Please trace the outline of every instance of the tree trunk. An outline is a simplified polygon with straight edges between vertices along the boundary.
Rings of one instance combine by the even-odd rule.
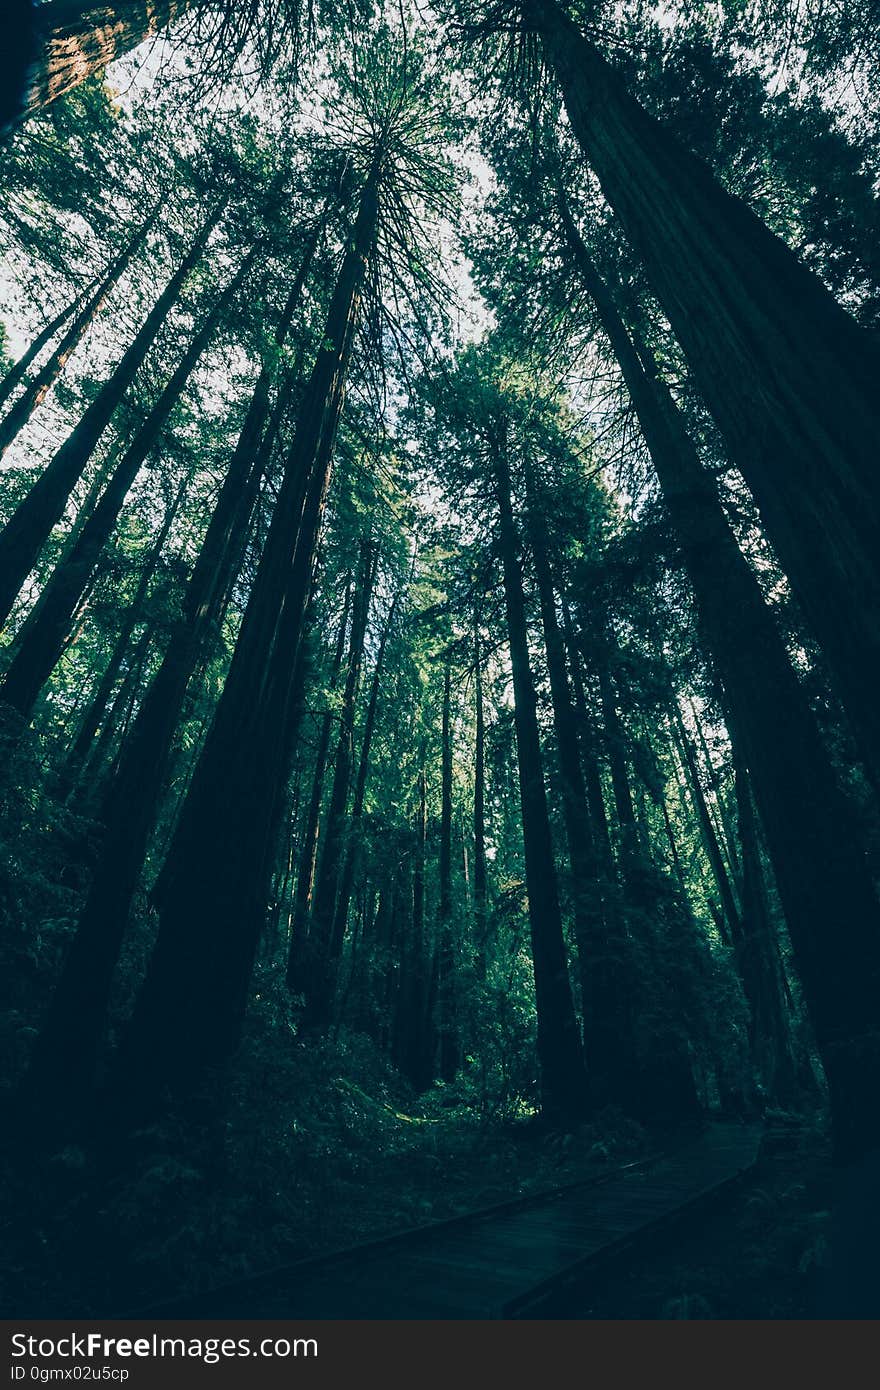
[[[285,738],[318,536],[365,272],[376,236],[378,165],[373,166],[340,270],[319,352],[304,397],[278,500],[225,685],[178,822],[163,878],[158,939],[120,1060],[120,1096],[127,1092],[134,1110],[153,1107],[164,1085],[181,1096],[194,1089],[206,1068],[223,1065],[237,1046],[266,898],[267,850],[281,787],[287,779]]]
[[[118,765],[106,788],[101,813],[105,835],[84,908],[30,1066],[27,1088],[44,1110],[50,1097],[53,1124],[63,1119],[63,1097],[90,1083],[106,1023],[106,1014],[112,978],[166,779],[174,734],[196,657],[211,624],[211,593],[218,590],[218,575],[225,559],[219,543],[221,529],[231,530],[227,544],[235,546],[237,526],[222,528],[220,520],[234,493],[240,509],[235,521],[246,527],[249,513],[240,475],[237,490],[224,488],[184,596],[182,616],[140,706],[129,735],[124,739]],[[262,454],[254,461],[252,452],[247,460],[254,469],[261,468]]]
[[[539,31],[546,55],[559,80],[572,128],[627,236],[643,261],[651,285],[686,356],[691,372],[736,464],[753,492],[769,539],[825,653],[867,765],[880,784],[880,708],[876,696],[880,675],[880,500],[875,445],[880,431],[877,349],[871,337],[836,302],[814,274],[741,201],[725,191],[709,170],[627,94],[620,78],[553,0],[522,0],[527,22]]]
[[[722,909],[731,937],[736,938],[740,929],[739,912],[721,848],[701,784],[695,754],[683,722],[674,692],[670,691],[670,707],[672,718],[672,735],[678,749],[688,782],[692,800],[706,853],[718,891]]]
[[[398,589],[392,602],[383,631],[375,661],[369,699],[364,724],[357,777],[348,824],[348,842],[342,874],[340,878],[332,938],[341,942],[344,938],[350,902],[358,860],[358,837],[365,799],[372,746],[387,644],[395,618],[401,590]]]
[[[767,1094],[783,1106],[791,1105],[798,1097],[797,1073],[785,1001],[780,976],[781,964],[769,914],[751,791],[747,771],[741,762],[735,762],[735,779],[742,867],[741,882],[742,916],[735,948],[737,966],[751,1013],[753,1053]]]
[[[0,49],[0,138],[7,134],[9,128],[22,114],[25,104],[29,76],[38,54],[38,40],[36,30],[36,0],[7,0],[4,41]]]
[[[712,478],[703,468],[669,390],[656,375],[644,346],[639,354],[604,283],[599,278],[583,248],[578,264],[621,368],[682,547],[706,640],[721,679],[733,739],[739,742],[748,765],[818,1045],[830,1087],[836,1150],[842,1159],[880,1145],[880,1113],[870,1100],[880,1085],[880,912],[850,807],[838,787],[817,726],[759,586],[732,533]]]
[[[434,1077],[434,1058],[433,1025],[429,1007],[428,948],[425,932],[426,847],[427,839],[427,790],[425,770],[425,746],[423,740],[420,751],[415,819],[412,882],[412,908],[409,932],[404,942],[399,973],[394,1035],[396,1040],[393,1059],[418,1092],[426,1090]]]
[[[595,1109],[625,1098],[631,1087],[635,1064],[634,1046],[627,1024],[629,1013],[618,960],[620,942],[609,940],[596,852],[588,809],[575,713],[566,668],[565,643],[557,614],[556,599],[548,550],[550,541],[543,509],[549,500],[539,497],[530,467],[527,484],[529,497],[528,532],[538,589],[558,756],[561,797],[571,870],[574,925],[580,971],[583,1017],[583,1040],[591,1099]]]
[[[110,708],[83,772],[83,779],[88,787],[90,801],[97,806],[101,806],[137,702],[142,677],[159,623],[154,619],[149,619],[132,650],[128,669]],[[116,739],[116,753],[111,757],[111,748]]]
[[[69,789],[76,782],[79,771],[89,755],[126,655],[135,629],[142,616],[147,593],[159,563],[164,545],[180,506],[189,480],[188,476],[183,480],[171,505],[167,510],[158,534],[140,574],[133,600],[126,610],[111,655],[73,741],[61,773],[61,782]]]
[[[63,564],[72,553],[105,485],[110,477],[122,453],[125,441],[116,439],[99,466],[95,468],[92,479],[61,546],[56,566]],[[21,626],[9,646],[9,654],[12,655],[25,627],[34,622],[46,598],[46,586],[39,593]],[[84,594],[94,587],[98,574],[97,568],[91,575]],[[65,644],[65,648],[74,639],[71,635]]]
[[[581,654],[573,630],[569,605],[562,596],[562,617],[578,725],[580,751],[583,765],[586,794],[594,844],[598,862],[608,884],[613,884],[615,876],[614,863],[596,742],[595,731],[588,707],[581,665]]]
[[[35,1049],[27,1084],[44,1106],[48,1092],[59,1098],[89,1083],[103,1032],[111,982],[166,779],[174,738],[188,686],[214,624],[217,608],[241,559],[260,478],[273,442],[277,417],[268,423],[271,370],[268,366],[260,374],[213,513],[183,598],[181,615],[141,705],[101,811],[107,830],[86,903],[46,1022]],[[282,345],[304,285],[304,273],[293,286],[276,332],[276,343]]]
[[[441,718],[441,804],[437,933],[437,1028],[439,1049],[438,1062],[439,1077],[445,1082],[453,1081],[460,1066],[460,1049],[456,1016],[456,951],[453,922],[452,865],[452,790],[451,659],[448,653],[445,658]]]
[[[563,595],[561,602],[564,634],[574,695],[579,743],[596,864],[597,881],[601,894],[605,938],[608,955],[608,970],[614,981],[612,992],[619,1015],[618,1027],[622,1038],[632,1038],[632,982],[622,898],[618,881],[603,787],[596,731],[587,703],[579,646],[575,638],[569,605]],[[621,1056],[618,1073],[621,1086],[631,1095],[636,1084],[634,1058],[627,1059]]]
[[[320,816],[334,716],[331,709],[327,709],[322,717],[314,762],[310,800],[300,840],[299,863],[293,909],[286,976],[288,989],[305,992],[307,988],[309,926],[320,830]],[[349,575],[330,673],[329,691],[335,691],[343,660],[351,599],[351,575]]]
[[[144,461],[153,450],[187,382],[214,333],[221,318],[248,273],[256,253],[252,252],[211,308],[186,349],[180,363],[156,401],[136,437],[115,468],[101,496],[70,552],[59,562],[47,584],[38,610],[27,619],[16,639],[16,654],[0,685],[0,699],[15,708],[24,719],[29,718],[40,691],[60,657],[71,618],[92,571],[112,533],[127,496]]]
[[[264,364],[259,375],[221,491],[190,584],[186,601],[189,620],[171,643],[167,657],[180,671],[189,670],[191,659],[197,666],[203,647],[201,632],[222,619],[222,609],[244,557],[250,517],[256,503],[263,466],[273,443],[287,400],[286,388],[280,387],[273,417],[268,424],[273,367]],[[87,755],[109,697],[158,558],[157,549],[149,573],[145,572],[122,633],[69,755],[66,770],[68,782]],[[317,231],[307,242],[305,252],[276,329],[275,339],[279,348],[284,343],[301,296],[317,241]],[[198,631],[194,657],[186,656],[184,631],[192,633],[194,624]]]
[[[485,717],[483,691],[483,658],[481,649],[479,612],[475,607],[474,620],[475,727],[473,826],[474,832],[474,905],[477,971],[480,978],[485,978],[488,928],[488,880],[486,846],[485,783]]]
[[[288,939],[291,915],[290,908],[290,896],[295,864],[296,828],[300,813],[301,779],[298,769],[295,779],[293,794],[283,837],[283,868],[276,870],[273,892],[273,905],[269,916],[261,954],[263,960],[270,961],[278,957],[282,934],[282,918],[287,906],[287,930],[284,934],[284,941]]]
[[[728,813],[721,779],[712,759],[701,719],[692,700],[688,700],[705,769],[708,785],[714,797],[719,842],[722,844],[730,872],[735,876],[739,874],[740,868],[737,852],[737,838],[736,829]]]
[[[0,624],[5,623],[21,587],[36,562],[43,544],[62,515],[70,494],[84,471],[93,450],[117,406],[137,373],[176,301],[190,271],[201,257],[211,233],[222,215],[218,210],[211,216],[144,322],[113,373],[88,408],[78,424],[33,485],[0,534]]]
[[[38,7],[27,0],[14,0],[8,40],[11,45],[0,71],[4,80],[0,105],[0,132],[56,101],[113,61],[155,35],[201,0],[88,0],[48,0]]]
[[[620,939],[617,954],[623,979],[619,995],[630,1019],[641,1023],[641,1042],[633,1088],[623,1099],[647,1123],[674,1117],[684,1121],[696,1118],[700,1110],[678,997],[670,999],[670,970],[664,964],[679,943],[683,954],[693,947],[692,919],[685,901],[669,891],[668,881],[655,865],[646,831],[636,814],[628,763],[629,738],[618,704],[620,696],[610,665],[617,652],[615,634],[603,616],[603,631],[595,645],[595,658],[605,730],[605,741],[619,832],[619,860],[626,910],[627,939]],[[654,1020],[646,1027],[638,1015],[651,1012]],[[640,969],[637,963],[639,950],[644,956]]]
[[[597,656],[596,665],[605,735],[605,745],[611,776],[611,784],[620,838],[620,860],[624,877],[634,883],[640,877],[643,866],[643,846],[633,800],[627,763],[628,741],[621,720],[606,654]]]
[[[0,383],[0,407],[3,407],[26,376],[32,364],[46,345],[77,310],[84,298],[81,293],[45,325],[28,348],[9,370]]]
[[[351,780],[354,721],[376,563],[375,548],[372,542],[362,539],[352,607],[352,618],[346,674],[339,714],[339,730],[329,802],[325,820],[324,842],[316,876],[309,934],[311,966],[305,985],[307,1004],[305,1018],[310,1027],[325,1027],[330,1020],[343,938],[336,936],[336,909],[338,888],[342,872],[348,826],[346,814]],[[340,924],[344,933],[345,921]]]
[[[665,797],[661,797],[661,809],[663,817],[665,831],[670,850],[671,861],[682,895],[687,898],[687,884],[676,842],[674,832]],[[724,934],[726,930],[726,924],[716,922],[723,940],[727,943],[727,938]]]
[[[499,429],[495,458],[497,496],[500,518],[500,539],[515,706],[515,721],[529,914],[536,999],[542,1109],[548,1123],[563,1126],[582,1121],[588,1111],[587,1081],[569,979],[546,794],[533,679],[529,661],[527,625],[507,457],[507,432],[505,423]]]
[[[115,258],[103,279],[75,317],[64,335],[39,371],[0,421],[0,458],[29,421],[61,374],[71,356],[88,331],[156,220],[156,213],[151,213],[120,254]],[[70,316],[67,310],[64,317]]]

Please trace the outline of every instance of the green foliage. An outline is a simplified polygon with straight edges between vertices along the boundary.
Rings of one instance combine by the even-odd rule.
[[[271,422],[244,543],[230,560],[192,671],[105,1018],[94,1095],[79,1126],[53,1135],[30,1178],[11,1159],[12,1276],[24,1278],[22,1303],[75,1315],[128,1307],[525,1192],[644,1152],[671,1115],[650,1111],[651,1090],[692,1086],[702,1109],[750,1113],[774,1098],[779,1054],[797,1077],[785,1103],[815,1104],[814,1051],[769,858],[759,836],[749,864],[759,886],[776,1023],[763,1036],[737,937],[747,889],[734,753],[709,647],[701,632],[681,546],[616,361],[572,254],[572,227],[639,331],[645,365],[668,383],[774,616],[877,850],[880,816],[814,640],[635,257],[584,162],[529,38],[508,32],[522,5],[463,5],[440,17],[408,6],[308,7],[268,2],[195,16],[167,70],[129,83],[93,77],[20,130],[0,156],[4,272],[0,372],[62,307],[92,289],[136,230],[151,219],[138,252],[3,463],[0,510],[5,523],[98,394],[213,207],[219,224],[153,349],[90,457],[2,635],[2,662],[211,303],[253,246],[259,255],[130,490],[27,729],[0,703],[0,904],[6,1092],[19,1087],[82,909],[102,839],[101,815],[132,725],[184,611],[183,596],[262,372]],[[296,476],[298,423],[315,404],[307,392],[362,187],[377,173],[380,217],[362,298],[326,499],[305,637],[289,698],[299,737],[265,862],[274,870],[254,976],[237,981],[248,1008],[240,1053],[205,1081],[191,1113],[168,1105],[131,1137],[109,1180],[102,1166],[101,1101],[151,961],[166,853],[229,672],[278,496]],[[850,78],[867,97],[877,73],[840,6],[745,4],[652,7],[569,4],[633,92],[788,244],[866,326],[878,317],[876,114],[867,99],[850,120],[831,98]],[[497,457],[508,467],[569,972],[589,1057],[595,979],[620,989],[615,1048],[638,1075],[572,1135],[545,1133],[510,652],[499,544]],[[308,1025],[308,978],[284,982],[290,956],[310,941],[310,802],[323,854],[363,554],[373,563],[333,903],[343,902],[331,1027],[317,1035]],[[577,736],[592,856],[585,886],[572,851],[535,537],[543,537]],[[753,1245],[762,1219],[783,1231],[791,1207],[794,1268],[807,1281],[825,1260],[825,1221],[797,1194],[772,1186],[741,1213]],[[687,1270],[660,1302],[664,1318],[714,1317],[724,1301]],[[275,336],[283,305],[313,239],[315,250],[284,346]],[[88,1238],[94,1266],[79,1296],[68,1287],[77,1244]],[[443,905],[444,825],[451,824],[451,904]],[[453,1034],[456,1074],[442,1079],[441,1038]]]

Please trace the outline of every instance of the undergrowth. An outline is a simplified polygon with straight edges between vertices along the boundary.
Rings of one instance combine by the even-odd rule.
[[[203,1098],[213,1114],[209,1134],[187,1117],[166,1120],[134,1135],[124,1163],[116,1167],[100,1149],[73,1143],[24,1168],[7,1154],[3,1185],[2,1241],[7,1315],[124,1315],[165,1299],[221,1284],[328,1249],[350,1245],[395,1230],[441,1219],[580,1177],[643,1153],[648,1139],[638,1125],[612,1110],[572,1135],[547,1134],[529,1117],[482,1115],[473,1103],[478,1083],[465,1072],[454,1086],[439,1084],[417,1097],[368,1037],[343,1032],[331,1039],[304,1039],[279,1023],[277,1000],[256,1001],[244,1046],[226,1093]]]

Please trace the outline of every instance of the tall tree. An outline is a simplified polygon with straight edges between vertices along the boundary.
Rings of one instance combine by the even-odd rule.
[[[615,957],[620,943],[614,940],[614,917],[602,912],[602,896],[599,884],[600,871],[589,812],[575,713],[566,666],[565,642],[559,622],[550,555],[551,542],[547,522],[550,500],[536,482],[534,462],[526,461],[528,535],[537,584],[557,747],[563,811],[571,870],[574,925],[580,971],[584,1045],[591,1095],[597,1107],[632,1094],[635,1061],[632,1037],[627,1026],[628,1004],[622,993],[621,971]]]
[[[833,1097],[836,1143],[842,1156],[873,1147],[880,1139],[877,1115],[861,1101],[880,1065],[878,1006],[880,975],[880,911],[851,811],[839,789],[816,724],[755,577],[740,550],[721,505],[714,480],[704,468],[673,399],[644,344],[637,350],[609,293],[583,247],[577,262],[619,363],[681,543],[705,635],[724,688],[729,720],[742,742],[793,941],[800,972]]]
[[[528,637],[516,527],[512,508],[506,420],[494,421],[492,446],[500,524],[500,540],[514,693],[520,791],[535,982],[543,1112],[551,1123],[570,1123],[583,1118],[587,1108],[587,1084],[570,987],[538,727],[534,684],[529,660]]]
[[[734,767],[742,865],[741,880],[742,912],[735,944],[738,968],[751,1012],[752,1044],[767,1092],[784,1105],[797,1102],[799,1087],[790,1026],[781,976],[782,966],[770,916],[756,820],[747,769],[738,761]]]
[[[473,817],[475,929],[478,973],[485,976],[489,899],[486,836],[486,792],[485,713],[483,689],[483,654],[480,635],[480,609],[474,604],[474,693],[475,715]]]
[[[115,4],[99,0],[46,0],[39,5],[30,0],[14,0],[9,18],[10,47],[4,67],[3,102],[0,106],[0,134],[11,124],[54,102],[119,56],[153,36],[200,0],[115,0]]]
[[[26,622],[17,638],[15,655],[0,684],[0,698],[25,717],[29,717],[41,689],[59,658],[70,621],[94,566],[115,525],[129,491],[144,461],[154,448],[195,367],[250,270],[257,253],[255,248],[203,316],[177,367],[148,414],[135,439],[121,457],[71,549],[58,564],[43,591],[40,604]]]
[[[7,371],[0,383],[0,406],[4,406],[24,379],[33,363],[45,347],[76,311],[82,301],[82,295],[78,295],[70,301],[55,315],[48,320],[42,329],[38,332],[29,346]]]
[[[209,216],[116,367],[69,436],[39,476],[0,533],[0,624],[6,621],[20,589],[51,530],[62,514],[71,492],[84,471],[94,448],[126,391],[130,386],[178,298],[188,276],[203,254],[211,234],[222,216],[222,206],[217,206]]]
[[[160,930],[147,978],[141,991],[122,1057],[123,1076],[134,1107],[153,1104],[162,1086],[182,1091],[194,1085],[206,1067],[225,1063],[237,1043],[266,899],[267,844],[271,841],[278,786],[286,780],[284,734],[315,551],[365,274],[376,236],[382,156],[377,154],[370,169],[335,287],[320,348],[303,399],[275,510],[223,693],[183,807],[166,865],[160,908]]]
[[[0,458],[29,421],[61,374],[69,359],[94,322],[109,296],[125,272],[155,222],[157,213],[153,212],[135,232],[121,252],[114,259],[94,290],[79,309],[75,304],[63,314],[65,320],[75,308],[72,322],[43,365],[0,421]],[[40,334],[34,345],[40,341]]]
[[[348,828],[347,808],[349,799],[353,754],[354,722],[376,566],[375,545],[369,538],[361,538],[352,605],[352,617],[345,677],[338,714],[338,734],[329,802],[325,819],[325,832],[314,887],[309,935],[309,952],[313,977],[305,980],[307,1004],[306,1018],[311,1025],[324,1026],[330,1021],[346,922],[337,919],[336,909]]]
[[[51,1097],[50,1113],[57,1111],[76,1083],[89,1085],[105,1024],[110,985],[157,812],[185,694],[232,575],[237,573],[260,479],[276,435],[270,413],[272,369],[267,363],[259,374],[245,419],[182,601],[182,610],[123,749],[102,808],[105,836],[90,888],[49,1012],[32,1056],[28,1087],[47,1113],[46,1101]],[[315,242],[311,237],[275,332],[276,347],[283,345],[301,297]]]
[[[333,726],[333,710],[327,707],[321,719],[312,772],[311,793],[301,834],[298,869],[291,920],[286,977],[288,988],[304,991],[309,969],[308,941],[312,898],[317,861],[322,801]],[[343,663],[352,592],[350,572],[345,587],[345,595],[329,677],[329,692],[334,691]]]
[[[385,621],[375,659],[369,697],[364,718],[358,766],[348,823],[348,838],[337,896],[333,929],[333,942],[343,943],[358,861],[358,838],[365,805],[368,778],[371,768],[371,758],[388,643],[393,629],[402,587],[396,590]]]
[[[700,826],[707,855],[717,887],[724,916],[728,925],[729,932],[735,939],[739,929],[739,913],[732,884],[702,787],[695,753],[682,719],[678,704],[673,693],[671,700],[671,714],[674,740],[681,757]]]
[[[441,800],[437,937],[437,1000],[440,1079],[448,1082],[454,1080],[459,1064],[459,1046],[456,1019],[456,950],[453,919],[452,853],[453,789],[452,746],[452,676],[451,655],[448,650],[444,659],[443,689],[441,713]]]
[[[851,318],[819,281],[740,199],[727,192],[712,172],[629,94],[614,68],[555,0],[515,0],[526,28],[539,36],[545,58],[559,82],[572,130],[644,268],[688,361],[691,372],[735,462],[755,496],[769,538],[825,652],[866,760],[880,779],[880,719],[875,695],[880,669],[880,568],[876,538],[880,524],[880,504],[874,456],[880,418],[876,388],[878,353],[871,336]]]

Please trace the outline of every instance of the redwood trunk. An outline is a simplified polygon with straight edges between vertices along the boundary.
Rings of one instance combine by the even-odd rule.
[[[400,591],[398,590],[389,610],[375,662],[369,700],[365,717],[358,769],[348,826],[348,842],[343,870],[340,880],[333,931],[334,939],[340,941],[344,939],[350,903],[358,861],[358,838],[365,800],[368,778],[371,766],[371,753],[387,644],[395,618]]]
[[[188,274],[200,258],[220,214],[219,210],[209,220],[149,314],[116,368],[78,424],[33,485],[0,534],[0,624],[5,623],[21,587],[36,562],[43,544],[62,515],[70,495],[82,475],[94,448],[126,391],[130,386],[178,298]]]
[[[0,108],[0,135],[7,125],[24,119],[60,98],[113,61],[152,37],[201,0],[104,0],[49,0],[38,7],[14,0],[12,35],[16,53],[6,58],[8,84]]]
[[[76,312],[82,301],[83,296],[79,295],[46,324],[28,348],[9,370],[0,383],[0,407],[3,407],[26,376],[32,364],[46,345],[64,325],[71,316]]]
[[[183,498],[184,490],[183,484],[164,518],[158,534],[141,572],[133,599],[126,611],[109,659],[80,724],[65,762],[61,777],[66,786],[73,787],[81,768],[93,749],[94,740],[108,707],[112,693],[131,643],[133,633],[142,616],[148,590],[157,569],[164,545]]]
[[[339,729],[329,803],[326,814],[324,843],[318,866],[309,934],[311,965],[310,978],[305,981],[307,1002],[306,1019],[311,1026],[324,1027],[330,1020],[343,939],[336,931],[336,903],[347,833],[347,811],[352,769],[354,719],[375,570],[373,545],[363,540],[354,595],[346,676],[339,713]],[[344,921],[339,925],[344,933]]]
[[[548,549],[549,537],[542,507],[548,499],[540,498],[530,475],[529,502],[529,537],[538,589],[558,755],[562,805],[571,871],[574,924],[580,971],[583,1017],[583,1040],[591,1098],[595,1107],[626,1099],[633,1082],[635,1054],[628,1024],[629,1009],[618,961],[619,942],[607,933],[612,923],[605,919],[595,843],[589,816],[575,710],[573,706],[566,667],[565,643],[559,621]]]
[[[523,0],[526,21],[539,32],[548,60],[558,76],[572,128],[627,236],[644,263],[648,279],[687,358],[691,372],[738,468],[752,490],[770,540],[827,658],[867,765],[880,785],[880,552],[880,497],[876,460],[880,421],[880,355],[871,336],[842,309],[822,284],[743,202],[725,191],[707,166],[686,149],[628,95],[619,76],[552,0]]]
[[[424,1091],[434,1078],[434,1051],[433,1027],[430,1011],[429,948],[425,933],[425,899],[427,820],[427,792],[425,770],[425,749],[423,744],[420,752],[415,821],[412,881],[412,910],[409,933],[405,939],[401,956],[395,1024],[395,1062],[410,1080],[417,1091]]]
[[[797,965],[830,1088],[836,1150],[843,1159],[880,1145],[880,1112],[871,1099],[880,1087],[880,911],[850,807],[839,788],[813,715],[755,577],[736,542],[709,474],[704,470],[668,388],[660,381],[644,347],[638,353],[613,301],[582,248],[578,263],[623,373],[671,515],[679,535],[706,641],[722,681],[733,738],[739,743],[749,770],[794,948]]]
[[[475,719],[474,788],[473,815],[474,845],[474,891],[476,958],[478,975],[485,978],[488,926],[488,878],[486,849],[485,776],[485,717],[483,693],[483,659],[481,647],[479,613],[475,611],[474,628]]]
[[[71,356],[88,331],[155,221],[155,214],[151,214],[122,251],[114,260],[104,278],[76,316],[56,347],[31,382],[0,421],[0,458],[29,421],[61,374]],[[63,317],[69,316],[69,309]]]
[[[178,822],[164,876],[158,939],[121,1060],[120,1082],[136,1108],[153,1107],[163,1085],[182,1095],[192,1090],[207,1067],[222,1065],[237,1046],[267,895],[268,845],[279,795],[287,777],[285,736],[316,546],[366,266],[377,233],[377,169],[367,183],[335,289],[322,342],[304,398],[280,493],[226,683]]]
[[[671,694],[670,699],[673,737],[678,749],[686,775],[704,846],[718,891],[722,909],[730,935],[735,939],[739,931],[739,912],[722,851],[702,788],[695,754],[683,722],[675,696]]]
[[[304,991],[307,983],[309,925],[320,829],[320,816],[333,723],[333,711],[328,708],[322,716],[313,769],[311,793],[305,821],[300,840],[299,863],[293,908],[286,977],[287,988]],[[351,597],[351,580],[349,576],[330,674],[330,692],[335,690],[343,660]]]
[[[439,1047],[438,1067],[441,1080],[451,1083],[458,1071],[460,1056],[456,1018],[456,957],[453,922],[452,867],[452,740],[451,717],[451,660],[447,652],[444,669],[441,723],[441,805],[437,934],[437,1027]]]
[[[252,404],[184,596],[182,614],[139,709],[102,807],[105,835],[84,908],[31,1063],[27,1085],[44,1110],[49,1100],[56,1119],[65,1097],[91,1080],[105,1025],[111,983],[167,775],[173,740],[190,678],[208,634],[230,555],[240,557],[239,534],[248,527],[254,490],[248,474],[260,474],[265,455],[259,439],[266,415],[259,388]]]
[[[71,551],[57,565],[47,585],[38,610],[25,622],[16,644],[16,654],[0,686],[0,699],[15,708],[23,718],[29,718],[42,687],[60,658],[73,613],[115,525],[140,468],[153,449],[186,384],[215,331],[222,316],[250,268],[253,252],[214,304],[188,346],[178,366],[149,413],[134,441],[116,466],[95,508],[87,519]]]
[[[529,661],[527,623],[515,523],[512,510],[506,427],[501,425],[495,455],[497,497],[500,519],[500,539],[514,695],[515,723],[529,915],[536,1000],[542,1110],[548,1123],[565,1126],[582,1121],[588,1110],[587,1080],[569,979],[546,794],[533,678]]]
[[[781,977],[782,966],[768,907],[756,822],[747,770],[740,762],[734,762],[742,868],[741,883],[742,912],[740,929],[735,945],[736,962],[751,1013],[753,1051],[758,1069],[768,1094],[783,1106],[791,1105],[798,1098],[797,1071]]]

